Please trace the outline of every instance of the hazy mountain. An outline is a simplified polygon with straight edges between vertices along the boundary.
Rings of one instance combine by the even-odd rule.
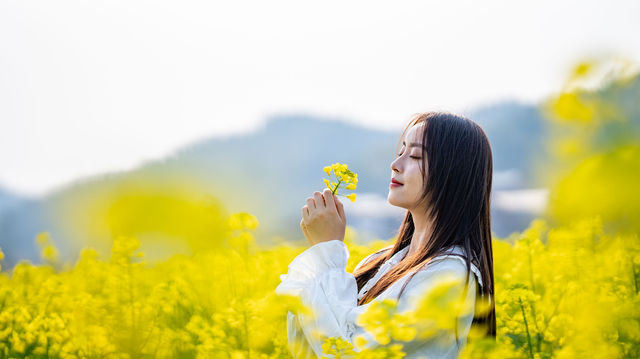
[[[359,175],[358,200],[355,204],[343,198],[350,226],[370,236],[387,239],[393,237],[405,211],[389,205],[386,200],[391,172],[390,168],[401,133],[390,132],[366,128],[338,119],[328,119],[302,114],[277,116],[267,119],[263,127],[256,128],[253,132],[227,137],[212,137],[181,149],[165,159],[148,163],[135,170],[82,179],[39,200],[20,200],[7,193],[0,192],[0,227],[0,246],[6,254],[5,265],[12,265],[19,258],[38,258],[33,239],[39,231],[49,230],[56,244],[74,256],[78,248],[66,248],[74,234],[53,221],[50,211],[54,204],[63,202],[72,195],[84,194],[88,196],[128,176],[141,173],[165,176],[177,173],[193,173],[211,185],[211,193],[218,198],[230,212],[247,211],[257,216],[261,223],[255,237],[267,244],[274,235],[289,238],[303,238],[299,228],[300,209],[305,203],[305,198],[324,188],[322,168],[335,162],[346,163]],[[528,168],[531,162],[545,155],[542,142],[545,135],[545,124],[535,106],[508,102],[480,108],[468,116],[482,125],[491,141],[494,158],[494,190],[538,187]],[[525,228],[533,217],[533,213],[506,211],[494,206],[493,221],[494,232],[501,236]],[[225,188],[242,188],[242,191],[226,191]]]
[[[47,228],[51,226],[50,219],[47,215],[44,206],[46,206],[46,199],[35,199],[16,195],[5,189],[0,189],[0,247],[5,254],[4,264],[11,266],[14,264],[16,258],[22,258],[34,261],[38,259],[38,252],[34,240],[35,236],[40,228]]]
[[[548,148],[544,141],[548,130],[547,121],[543,119],[537,107],[511,102],[506,102],[481,108],[473,112],[470,117],[483,128],[491,143],[494,168],[494,182],[494,189],[509,189],[537,187],[538,183],[534,163],[547,160],[549,156]],[[514,174],[507,180],[503,180],[500,174],[507,174],[511,172]]]

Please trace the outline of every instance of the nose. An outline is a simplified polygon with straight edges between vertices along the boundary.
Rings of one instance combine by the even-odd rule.
[[[393,161],[392,162],[390,166],[392,170],[392,171],[397,172],[399,172],[398,165],[397,167],[398,158],[397,158]]]

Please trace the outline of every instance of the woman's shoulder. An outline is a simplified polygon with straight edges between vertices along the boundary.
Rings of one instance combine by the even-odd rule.
[[[467,266],[465,258],[466,257],[461,247],[456,247],[448,251],[431,259],[425,266],[421,267],[418,271],[423,273],[423,275],[430,275],[436,272],[448,272],[463,278],[466,276]],[[476,280],[481,287],[483,285],[481,271],[472,261],[470,264],[470,273]]]
[[[433,258],[424,266],[418,269],[416,275],[420,273],[420,276],[429,276],[436,272],[441,272],[446,271],[460,276],[464,278],[466,274],[466,264],[464,251],[461,246],[455,246],[444,251],[444,253]],[[368,255],[357,264],[353,271],[354,272],[360,268],[361,266],[392,249],[394,245],[390,245]],[[481,287],[482,285],[482,278],[481,271],[472,261],[470,264],[470,276],[471,273]]]

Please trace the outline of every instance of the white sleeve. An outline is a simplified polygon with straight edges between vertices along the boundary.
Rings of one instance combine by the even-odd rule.
[[[357,284],[354,276],[345,270],[350,251],[340,239],[314,244],[297,256],[288,266],[288,273],[280,276],[281,282],[276,289],[276,295],[285,294],[299,297],[304,305],[311,309],[313,315],[308,317],[300,313],[287,313],[287,324],[289,347],[294,357],[310,357],[313,353],[319,359],[322,355],[322,345],[327,337],[339,337],[353,344],[356,337],[361,334],[367,341],[366,349],[377,346],[376,340],[357,323],[358,316],[372,304],[390,297],[390,287],[370,302],[361,306],[357,306]],[[434,274],[440,274],[453,268],[453,273],[460,273],[460,265],[451,265],[460,262],[448,260],[438,262],[419,272],[408,283],[398,303],[398,311],[403,312],[415,308],[416,302],[410,299],[417,295],[423,295],[433,284]],[[410,350],[425,350],[422,345],[404,346]],[[475,296],[475,290],[468,291]],[[439,263],[446,263],[445,267]],[[411,353],[405,349],[405,353]],[[353,350],[359,351],[358,347]]]
[[[289,346],[295,358],[304,357],[307,351],[305,345],[293,340],[300,339],[302,333],[313,351],[318,358],[322,355],[322,344],[327,337],[335,337],[350,338],[352,329],[346,322],[346,316],[348,312],[357,306],[357,288],[355,277],[345,270],[349,252],[345,244],[339,240],[331,240],[313,245],[294,258],[288,267],[288,273],[280,276],[282,282],[277,287],[275,291],[278,295],[285,294],[292,295],[300,298],[303,304],[312,311],[313,316],[306,316],[301,313],[293,313],[296,315],[288,315],[288,328]]]

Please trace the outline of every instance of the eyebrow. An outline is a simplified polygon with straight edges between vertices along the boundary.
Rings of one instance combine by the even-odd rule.
[[[423,146],[419,143],[410,143],[409,145],[410,149],[412,147],[419,147]],[[402,141],[402,144],[406,145],[405,141]]]

